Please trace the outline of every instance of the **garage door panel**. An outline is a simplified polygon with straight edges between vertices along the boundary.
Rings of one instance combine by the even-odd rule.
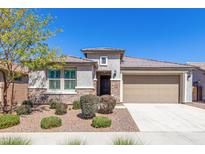
[[[149,103],[178,103],[179,99],[179,76],[174,75],[172,76],[163,76],[155,75],[157,76],[149,75],[151,76],[137,75],[130,75],[128,76],[124,76],[123,79],[123,96],[124,102]]]

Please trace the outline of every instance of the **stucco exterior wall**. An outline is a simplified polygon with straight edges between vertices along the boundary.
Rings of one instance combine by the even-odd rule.
[[[193,71],[193,82],[196,82],[200,80],[200,83],[198,83],[200,87],[201,85],[202,89],[202,100],[205,101],[205,71],[198,70],[194,70],[196,71]]]
[[[93,88],[93,66],[89,65],[90,66],[82,66],[84,65],[75,67],[76,68],[77,84],[76,88]],[[39,71],[34,71],[30,73],[29,74],[29,88],[47,88],[47,72],[46,70],[43,70]]]
[[[185,88],[186,92],[186,98],[185,102],[192,102],[192,86],[193,80],[192,79],[193,75],[191,73],[189,78],[187,78],[186,86],[186,90]],[[186,73],[186,78],[188,75],[188,73]]]
[[[120,79],[120,54],[112,53],[108,53],[110,54],[106,53],[107,54],[100,53],[88,53],[87,56],[88,59],[98,62],[98,70],[111,70],[112,73],[111,78],[113,78],[114,71],[116,70],[116,75],[115,79]],[[101,65],[100,64],[100,57],[102,56],[107,56],[108,58],[108,64],[107,66]]]
[[[182,75],[181,73],[180,80],[180,88],[181,102],[184,103],[188,103],[192,102],[192,81],[193,83],[192,79],[193,75],[191,72],[190,77],[188,77],[189,75],[187,74],[189,74],[186,70]]]
[[[87,88],[85,87],[92,88],[93,86],[93,67],[89,66],[80,66],[78,67],[77,68],[77,87],[80,88],[80,87]]]
[[[95,83],[93,80],[93,66],[91,65],[83,65],[83,64],[79,66],[71,67],[76,69],[76,88],[72,91],[67,91],[61,90],[53,91],[48,89],[48,87],[47,70],[36,71],[29,74],[29,89],[28,94],[29,92],[29,98],[33,100],[36,104],[42,104],[47,103],[49,99],[51,99],[55,98],[59,99],[64,103],[70,104],[75,100],[79,100],[81,95],[90,94],[94,94],[96,93],[95,88]]]

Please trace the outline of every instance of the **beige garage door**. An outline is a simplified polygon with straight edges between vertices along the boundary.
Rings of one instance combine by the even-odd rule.
[[[123,102],[134,103],[178,103],[179,101],[179,76],[175,75],[124,75],[123,78]]]

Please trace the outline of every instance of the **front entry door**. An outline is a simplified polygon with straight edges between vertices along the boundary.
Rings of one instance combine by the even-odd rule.
[[[107,95],[105,94],[110,95],[110,76],[106,75],[107,76],[104,75],[102,76],[100,76],[100,95]]]

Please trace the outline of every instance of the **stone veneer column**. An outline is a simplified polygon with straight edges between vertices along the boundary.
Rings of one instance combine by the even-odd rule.
[[[94,79],[93,81],[94,93],[96,96],[97,94],[97,79]]]
[[[120,103],[120,80],[111,80],[111,95],[113,96],[117,99],[117,103]]]

